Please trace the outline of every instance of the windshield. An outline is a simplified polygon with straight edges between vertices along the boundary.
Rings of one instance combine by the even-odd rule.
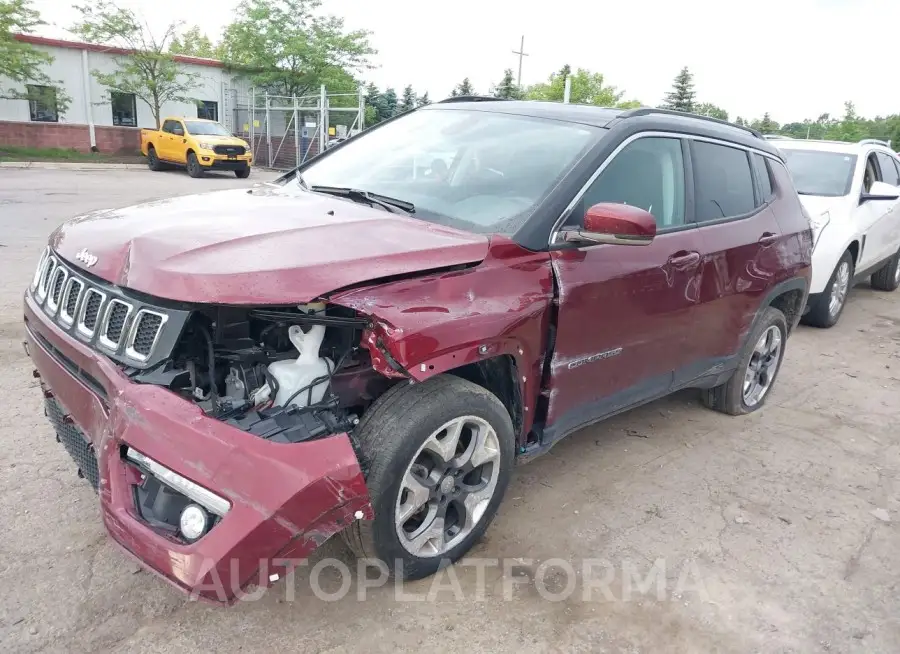
[[[850,191],[857,159],[856,155],[823,151],[790,149],[786,148],[782,150],[798,194],[834,197],[846,196]]]
[[[414,203],[417,218],[479,233],[513,234],[594,141],[601,128],[549,120],[471,110],[430,109],[420,111],[348,140],[344,145],[302,169],[303,181],[310,186],[349,187]]]
[[[231,136],[227,129],[220,124],[215,122],[185,121],[186,128],[189,134],[196,135],[206,135]]]

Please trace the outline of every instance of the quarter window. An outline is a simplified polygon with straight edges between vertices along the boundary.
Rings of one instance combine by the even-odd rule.
[[[692,146],[692,156],[694,168],[697,222],[704,222],[744,215],[755,210],[755,202],[751,169],[747,154],[744,150],[695,140]]]
[[[895,166],[894,158],[880,151],[877,156],[882,175],[882,181],[891,185],[896,186],[900,185],[900,177],[899,179],[897,169]]]
[[[774,195],[769,167],[765,157],[761,155],[754,153],[752,158],[760,193],[759,204],[763,204],[769,201]]]
[[[636,139],[614,157],[584,195],[580,208],[579,221],[589,207],[599,203],[618,203],[639,207],[653,214],[659,229],[684,225],[684,170],[681,141],[675,138],[654,137]]]

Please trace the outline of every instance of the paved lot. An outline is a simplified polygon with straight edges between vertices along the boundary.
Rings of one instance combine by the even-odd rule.
[[[900,636],[900,293],[888,295],[857,287],[839,327],[827,332],[803,328],[791,339],[781,378],[765,411],[737,420],[703,410],[692,393],[681,394],[580,432],[534,463],[518,469],[498,518],[473,555],[512,564],[486,567],[482,584],[473,566],[458,566],[440,577],[442,591],[429,580],[406,585],[400,598],[392,585],[368,591],[368,600],[359,602],[356,587],[339,601],[317,599],[308,567],[288,585],[281,582],[259,600],[224,609],[191,602],[125,558],[104,536],[94,493],[81,479],[41,415],[40,398],[21,347],[20,299],[49,231],[69,216],[84,211],[196,191],[250,185],[226,176],[197,181],[179,172],[156,174],[136,170],[111,173],[25,170],[0,174],[0,452],[0,651],[180,652],[257,651],[393,652],[411,650],[508,652],[899,652]],[[353,568],[353,558],[333,539],[311,563],[333,556]],[[342,577],[333,566],[315,578],[325,592],[337,592]],[[585,602],[586,577],[613,581]],[[566,560],[577,573],[571,576],[564,565],[537,566],[551,557]],[[602,564],[585,572],[585,559]]]

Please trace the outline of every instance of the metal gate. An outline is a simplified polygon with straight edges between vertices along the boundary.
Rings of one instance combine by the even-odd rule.
[[[243,99],[235,90],[232,110],[233,116],[229,126],[233,133],[249,142],[257,163],[270,168],[286,170],[294,168],[323,151],[333,131],[335,136],[350,136],[363,130],[365,109],[363,88],[357,93],[329,94],[323,84],[318,94],[302,96],[277,96],[251,88]]]

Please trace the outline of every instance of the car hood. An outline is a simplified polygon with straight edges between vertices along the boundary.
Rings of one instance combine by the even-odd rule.
[[[811,217],[816,217],[827,211],[834,211],[846,205],[847,201],[846,197],[819,196],[808,195],[800,195],[800,201]]]
[[[488,249],[488,237],[444,227],[328,196],[268,186],[245,190],[231,190],[156,201],[123,209],[97,211],[72,220],[58,228],[51,237],[50,246],[69,263],[118,286],[177,301],[232,304],[292,304],[306,302],[332,291],[372,280],[483,261]],[[84,249],[97,260],[87,269],[76,255]]]

